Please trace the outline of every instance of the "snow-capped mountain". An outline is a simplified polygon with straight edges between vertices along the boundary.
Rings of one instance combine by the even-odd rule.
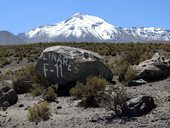
[[[26,42],[30,43],[37,42],[56,42],[60,41],[69,42],[143,42],[156,40],[165,41],[169,41],[170,39],[170,31],[160,28],[147,28],[143,27],[139,28],[134,27],[132,28],[124,28],[116,26],[114,26],[108,23],[104,20],[98,17],[88,15],[84,15],[80,13],[77,13],[73,15],[73,16],[66,20],[55,24],[36,28],[30,31],[31,32],[23,33],[22,33],[17,36]]]
[[[9,45],[14,44],[23,44],[26,43],[15,35],[10,32],[6,31],[0,31],[0,45],[7,45],[11,44]]]

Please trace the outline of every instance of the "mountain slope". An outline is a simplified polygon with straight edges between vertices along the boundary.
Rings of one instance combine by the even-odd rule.
[[[13,34],[7,31],[0,31],[0,45],[4,45],[15,44],[24,44],[25,42]]]
[[[77,13],[73,15],[73,16],[66,20],[56,24],[47,26],[39,27],[30,31],[31,32],[23,33],[19,34],[18,37],[29,43],[38,42],[53,42],[57,41],[72,42],[131,42],[129,41],[136,42],[141,41],[143,42],[148,41],[159,40],[163,40],[167,41],[170,40],[170,32],[166,30],[159,28],[134,28],[136,27],[130,28],[125,28],[114,26],[108,23],[104,20],[98,17],[88,15],[84,15],[80,13]]]

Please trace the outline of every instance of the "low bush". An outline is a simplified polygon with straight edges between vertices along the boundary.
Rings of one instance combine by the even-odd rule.
[[[96,107],[98,106],[95,100],[95,98],[99,96],[99,92],[104,91],[105,88],[107,84],[107,81],[105,79],[95,76],[93,77],[88,78],[85,84],[83,84],[79,82],[77,82],[77,85],[70,90],[70,95],[73,96],[74,96],[81,99],[83,101],[79,104],[82,106],[87,107]]]
[[[137,72],[138,71],[136,71],[130,67],[129,67],[126,73],[125,74],[125,81],[127,81],[134,80],[136,76]]]
[[[31,91],[31,93],[33,97],[39,96],[43,94],[44,94],[45,90],[44,87],[39,85],[40,86],[34,87]]]
[[[17,93],[22,94],[20,93],[25,93],[29,92],[32,88],[33,83],[34,84],[38,85],[36,84],[43,86],[48,86],[49,84],[48,80],[47,80],[43,77],[37,75],[35,71],[35,68],[33,64],[31,64],[27,66],[22,68],[15,71],[11,71],[6,73],[6,78],[10,79],[14,81],[14,89],[15,89]]]
[[[1,63],[3,67],[10,64],[11,62],[12,61],[8,59],[4,59]]]
[[[56,94],[53,88],[52,87],[48,87],[48,88],[43,97],[43,99],[49,102],[51,102],[55,101],[57,95]]]
[[[78,98],[81,98],[84,91],[83,92],[84,88],[83,86],[85,85],[81,84],[83,83],[77,82],[76,86],[72,88],[71,89],[69,92],[71,96],[74,96]]]
[[[118,58],[108,66],[112,69],[112,71],[114,76],[118,76],[119,80],[120,81],[124,81],[125,79],[125,74],[127,71],[130,64],[129,64],[127,60],[126,62],[125,56],[122,55],[122,56]]]
[[[83,84],[79,82],[77,82],[77,85],[70,90],[70,95],[75,96],[79,98],[86,97],[90,97],[95,96],[93,97],[97,96],[98,92],[104,90],[107,84],[107,81],[103,78],[99,78],[101,77],[93,76],[95,77],[91,77],[87,79],[86,84]]]
[[[42,120],[48,120],[50,117],[51,113],[49,105],[47,102],[43,102],[39,104],[36,104],[28,109],[28,113],[27,117],[28,115],[28,120],[31,122],[36,122],[37,123],[41,121]]]

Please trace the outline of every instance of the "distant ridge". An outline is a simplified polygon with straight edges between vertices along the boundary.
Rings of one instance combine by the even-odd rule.
[[[24,41],[13,34],[7,31],[0,31],[0,45],[6,45],[19,44],[24,44],[25,42]]]

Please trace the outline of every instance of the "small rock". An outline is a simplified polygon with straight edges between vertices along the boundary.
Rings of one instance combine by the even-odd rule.
[[[3,115],[2,117],[7,117],[7,115]]]
[[[58,106],[57,109],[62,109],[62,107],[60,106]]]
[[[93,123],[97,122],[97,119],[93,117],[91,117],[89,121],[89,122],[93,122]]]
[[[28,110],[30,107],[31,106],[27,106],[24,110]]]
[[[152,114],[156,114],[156,111],[152,111]]]
[[[99,118],[98,115],[94,117],[91,117],[89,121],[90,122],[91,122],[95,123],[100,121],[104,121],[103,120],[100,116]]]
[[[72,101],[77,100],[79,99],[77,97],[73,97],[72,100]]]
[[[93,119],[89,121],[92,122],[94,123],[98,121],[94,119]]]
[[[18,108],[19,107],[24,107],[24,105],[23,104],[19,104]]]
[[[89,53],[85,52],[84,53],[84,58],[87,58],[85,59],[89,58]]]
[[[112,79],[111,84],[115,85],[116,83],[117,82],[113,80]]]
[[[169,96],[165,99],[168,101],[170,101],[170,96]]]
[[[56,99],[55,101],[57,105],[59,103],[60,102]]]
[[[135,86],[145,84],[147,83],[145,80],[141,79],[137,80],[133,80],[129,81],[127,85],[130,86]]]

